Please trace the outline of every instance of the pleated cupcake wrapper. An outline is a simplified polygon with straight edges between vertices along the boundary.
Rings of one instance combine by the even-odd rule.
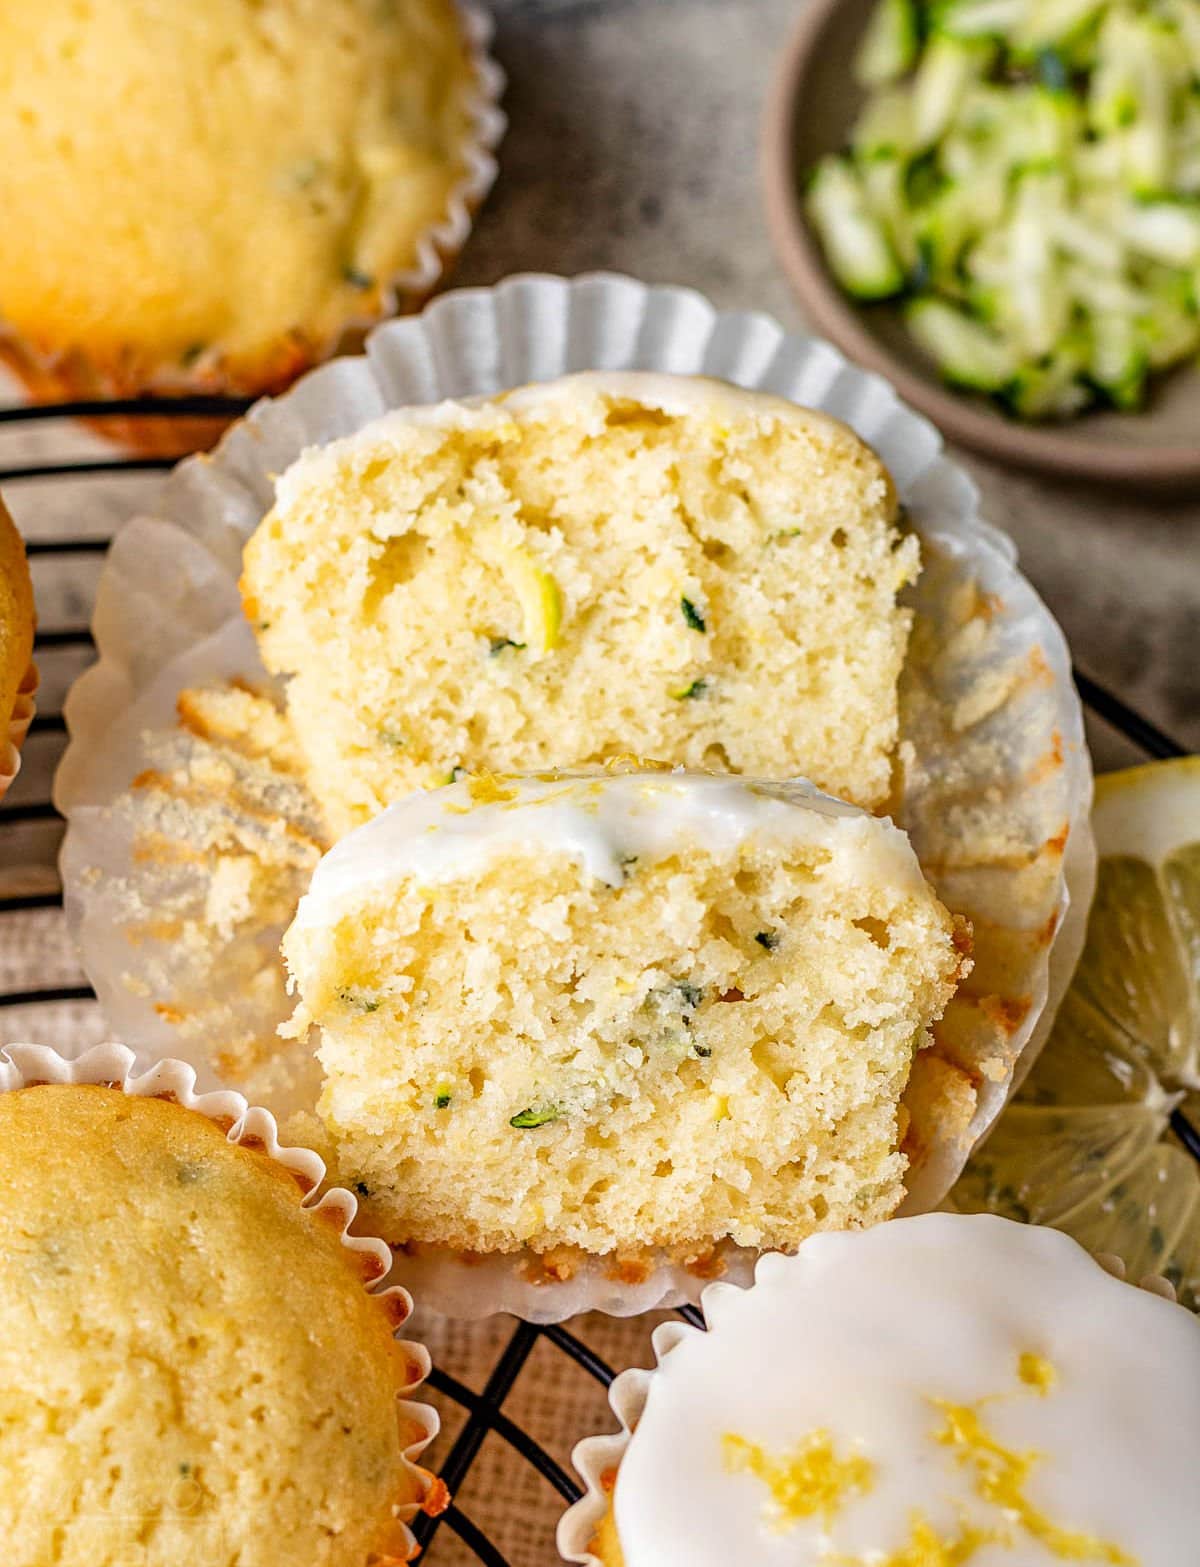
[[[36,666],[31,664],[20,685],[9,723],[6,740],[0,750],[0,801],[20,771],[21,759],[20,750],[35,713],[35,694],[40,680]]]
[[[656,1326],[651,1340],[655,1358],[655,1368],[631,1368],[615,1377],[608,1390],[609,1404],[620,1425],[618,1431],[584,1438],[572,1450],[572,1464],[584,1484],[584,1495],[561,1516],[555,1540],[562,1559],[579,1567],[604,1567],[590,1547],[612,1503],[613,1485],[622,1460],[645,1407],[656,1370],[681,1341],[704,1330],[678,1321],[667,1321]],[[1137,1286],[1174,1303],[1177,1293],[1167,1279],[1152,1274],[1139,1281]],[[1117,1280],[1126,1280],[1126,1267],[1120,1258],[1109,1254],[1095,1254],[1095,1261]],[[704,1290],[699,1301],[707,1320],[711,1303],[732,1286],[719,1282]]]
[[[1039,1050],[1080,952],[1095,873],[1090,766],[1063,634],[1017,568],[1013,544],[979,516],[977,492],[928,422],[906,409],[882,379],[856,369],[827,343],[791,334],[763,314],[720,312],[696,292],[600,273],[575,279],[520,275],[492,288],[447,293],[417,317],[388,322],[369,336],[365,355],[317,369],[282,398],[259,403],[208,458],[182,463],[167,484],[157,514],[132,520],[115,541],[100,584],[94,630],[101,661],[78,681],[65,705],[71,742],[57,779],[56,800],[69,821],[62,861],[69,923],[115,1032],[154,1053],[184,1055],[211,1078],[222,1026],[190,1020],[204,1038],[183,1038],[154,1006],[173,997],[124,982],[148,961],[123,935],[119,884],[133,885],[154,906],[154,869],[136,863],[130,780],[157,765],[147,733],[171,731],[181,689],[236,677],[270,688],[237,594],[243,545],[273,502],[274,481],[304,449],[353,432],[391,408],[478,396],[580,370],[637,370],[706,375],[789,398],[846,420],[885,460],[923,549],[924,571],[906,595],[919,620],[902,683],[902,739],[914,748],[895,814],[944,902],[976,923],[976,969],[915,1065],[909,1095],[914,1127],[906,1213],[937,1207]],[[568,1278],[546,1283],[533,1254],[468,1259],[425,1246],[397,1259],[398,1274],[434,1309],[465,1318],[506,1311],[544,1323],[594,1308],[623,1315],[694,1299],[713,1276],[748,1281],[756,1253],[727,1245],[702,1273],[656,1258],[645,1276],[592,1260]],[[240,1074],[238,1085],[284,1114],[313,1109],[319,1081],[310,1053],[294,1053]],[[227,989],[224,960],[214,958],[205,993],[267,1041],[288,1012],[280,983],[269,1008]],[[948,1088],[975,1095],[974,1114],[948,1134],[923,1108]],[[199,994],[194,951],[162,954],[167,987]],[[239,926],[237,942],[277,941],[279,932]]]
[[[324,362],[346,345],[356,345],[365,333],[392,314],[418,309],[430,296],[465,245],[478,211],[499,173],[496,152],[508,124],[500,102],[506,83],[503,71],[489,53],[494,30],[490,13],[476,0],[453,0],[470,69],[467,108],[469,132],[460,154],[464,172],[450,190],[444,214],[417,241],[415,262],[391,276],[376,311],[347,319],[333,340],[313,347],[302,368]],[[153,374],[151,387],[134,383],[118,368],[93,360],[81,346],[66,353],[42,351],[0,320],[0,356],[42,402],[59,397],[102,399],[127,397],[148,390],[161,395],[239,395],[245,390],[222,374],[219,343],[185,367],[167,364]],[[225,421],[199,417],[176,421],[131,418],[105,419],[98,427],[132,444],[176,454],[212,441]]]
[[[381,1285],[391,1267],[391,1251],[382,1240],[349,1233],[359,1205],[354,1194],[334,1186],[321,1190],[327,1176],[324,1161],[312,1150],[281,1145],[276,1120],[269,1111],[250,1105],[242,1094],[226,1088],[198,1094],[194,1069],[182,1060],[163,1059],[141,1069],[136,1054],[124,1044],[108,1043],[93,1047],[71,1061],[43,1044],[12,1044],[0,1046],[0,1094],[42,1084],[102,1085],[134,1097],[165,1098],[204,1116],[225,1129],[228,1142],[257,1150],[290,1172],[305,1194],[303,1208],[335,1228],[342,1245],[349,1251],[370,1295],[387,1302],[393,1321],[404,1322],[412,1311],[412,1298],[401,1285]],[[422,1500],[404,1505],[397,1515],[406,1527],[409,1560],[418,1549],[407,1523],[424,1507],[440,1507],[444,1493],[443,1484],[416,1462],[439,1431],[439,1416],[431,1406],[412,1400],[430,1372],[430,1357],[423,1345],[410,1340],[399,1341],[411,1379],[398,1391],[397,1415],[423,1431],[421,1438],[404,1449],[404,1465]]]

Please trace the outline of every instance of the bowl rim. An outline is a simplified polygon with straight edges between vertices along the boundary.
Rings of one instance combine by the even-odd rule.
[[[855,362],[888,378],[905,401],[929,417],[946,436],[981,454],[1009,463],[1068,478],[1167,488],[1200,486],[1200,431],[1195,445],[1163,444],[1133,448],[1066,438],[1047,428],[1003,423],[1000,418],[914,371],[863,325],[827,272],[821,251],[803,214],[796,178],[793,130],[801,80],[842,0],[808,0],[782,50],[764,103],[760,139],[760,170],[768,230],[776,256],[815,328],[826,335]]]

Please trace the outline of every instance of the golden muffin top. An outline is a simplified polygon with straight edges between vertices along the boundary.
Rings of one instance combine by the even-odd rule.
[[[53,1562],[69,1567],[177,1567],[185,1561],[220,1567],[277,1567],[282,1562],[358,1567],[404,1553],[404,1533],[392,1509],[415,1498],[416,1483],[401,1454],[418,1434],[397,1407],[396,1388],[411,1380],[387,1304],[364,1290],[358,1261],[328,1219],[305,1209],[295,1177],[261,1153],[229,1143],[219,1127],[195,1111],[103,1087],[52,1085],[0,1094],[0,1474],[0,1532],[17,1567]]]
[[[53,354],[73,352],[133,382],[219,363],[223,377],[250,390],[275,383],[331,344],[347,321],[377,312],[388,279],[416,264],[418,240],[446,213],[450,191],[462,174],[472,72],[452,0],[163,0],[41,0],[0,6],[0,205],[8,237],[0,253],[0,316],[32,347]]]
[[[31,581],[22,540],[4,505],[0,499],[0,759],[3,755],[7,728],[12,715],[20,684],[27,671],[32,651],[34,632],[34,605]]]

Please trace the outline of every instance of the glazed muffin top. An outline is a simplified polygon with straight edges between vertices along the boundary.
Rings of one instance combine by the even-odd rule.
[[[678,1560],[700,1567],[752,1560],[761,1566],[819,1562],[848,1567],[1051,1567],[1066,1561],[1101,1567],[1173,1567],[1200,1527],[1194,1472],[1200,1453],[1200,1325],[1185,1309],[1110,1276],[1075,1242],[1056,1232],[985,1215],[934,1214],[806,1241],[793,1258],[765,1258],[749,1292],[719,1285],[704,1296],[710,1333],[688,1335],[663,1356],[615,1480],[615,1517],[595,1542],[604,1562],[636,1567]]]
[[[206,0],[204,5],[165,4],[162,0],[46,0],[0,10],[0,205],[11,241],[0,252],[0,316],[36,351],[80,356],[131,383],[218,366],[223,380],[253,390],[279,383],[335,340],[346,322],[376,313],[390,277],[416,264],[418,240],[445,214],[451,189],[461,175],[472,71],[452,0]]]
[[[302,1192],[290,1171],[260,1152],[232,1144],[212,1120],[167,1100],[132,1097],[106,1087],[52,1085],[0,1094],[0,1469],[9,1481],[0,1492],[0,1524],[10,1560],[22,1567],[53,1561],[65,1567],[176,1567],[185,1560],[211,1567],[276,1567],[282,1561],[355,1567],[404,1556],[406,1534],[393,1509],[418,1499],[419,1480],[402,1453],[420,1434],[397,1404],[397,1388],[415,1380],[393,1333],[395,1309],[363,1288],[361,1255],[348,1250],[330,1219],[302,1207]]]
[[[7,731],[21,683],[29,667],[34,635],[34,606],[32,586],[22,541],[4,505],[0,499],[0,770],[2,770]]]

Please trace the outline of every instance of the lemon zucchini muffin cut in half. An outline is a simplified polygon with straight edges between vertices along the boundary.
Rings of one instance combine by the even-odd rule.
[[[243,599],[268,669],[289,679],[288,703],[316,793],[338,831],[359,823],[410,789],[442,784],[460,769],[529,770],[633,753],[696,768],[778,778],[800,774],[867,809],[886,801],[898,728],[897,687],[911,621],[896,595],[918,570],[917,540],[900,536],[893,483],[874,453],[840,422],[785,401],[700,379],[627,373],[574,376],[481,402],[394,411],[354,434],[303,455],[278,482],[275,506],[245,548]]]
[[[306,1208],[294,1172],[256,1149],[231,1144],[220,1125],[176,1103],[99,1086],[41,1084],[0,1094],[0,1524],[10,1567],[181,1567],[277,1567],[286,1560],[321,1567],[378,1567],[407,1558],[412,1539],[402,1520],[421,1502],[426,1486],[404,1451],[428,1436],[397,1397],[414,1379],[405,1346],[396,1341],[397,1298],[367,1293],[362,1256],[348,1248],[329,1214]]]
[[[280,387],[335,346],[347,324],[376,318],[390,306],[392,281],[416,268],[464,175],[476,77],[453,0],[208,0],[196,5],[158,0],[42,0],[36,6],[9,4],[0,11],[0,204],[9,238],[0,252],[0,312],[9,354],[39,392],[120,393],[185,388],[253,393]]]
[[[472,1252],[571,1251],[633,1259],[663,1248],[684,1263],[707,1257],[727,1238],[747,1248],[790,1247],[814,1229],[863,1225],[889,1215],[903,1196],[902,1095],[911,1064],[962,972],[964,935],[927,886],[901,831],[800,782],[777,784],[667,771],[597,772],[519,777],[489,775],[405,800],[342,840],[320,863],[283,946],[300,1002],[291,1030],[315,1024],[324,1085],[319,1105],[341,1180],[359,1185],[372,1226],[394,1244],[424,1242]]]

